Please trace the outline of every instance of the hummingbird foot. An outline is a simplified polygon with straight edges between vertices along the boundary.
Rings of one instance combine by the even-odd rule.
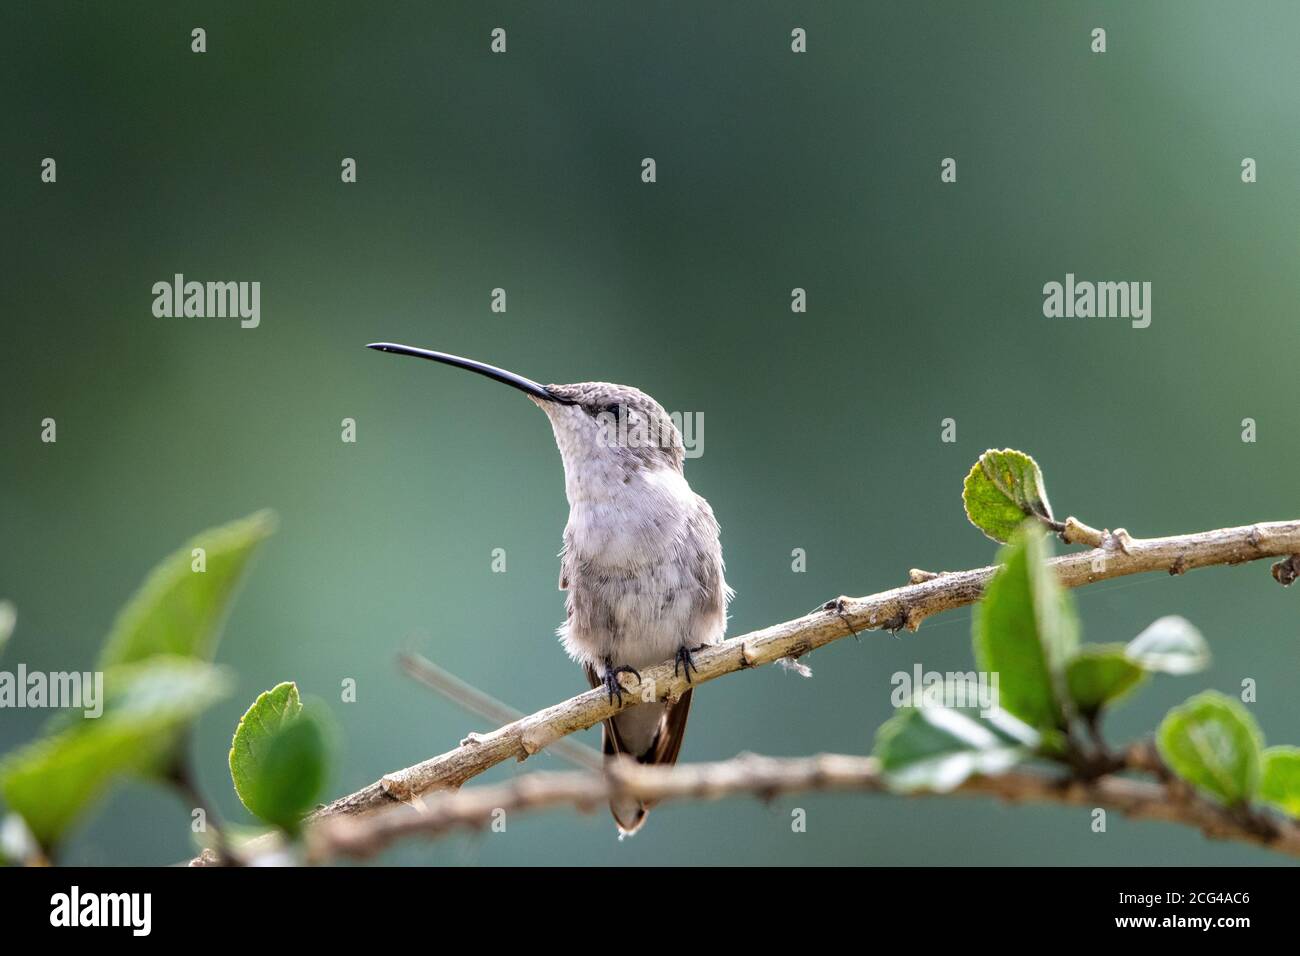
[[[675,657],[674,676],[678,676],[679,672],[683,670],[688,683],[693,683],[691,676],[691,671],[694,670],[698,673],[698,669],[694,663],[691,649],[685,646],[681,646],[678,650]]]
[[[616,696],[620,705],[623,701],[623,696],[626,691],[618,679],[618,675],[624,673],[632,673],[640,684],[641,676],[637,670],[630,666],[625,666],[614,667],[612,661],[608,657],[605,661],[604,673],[602,679],[604,688],[608,695],[609,702],[614,703]]]

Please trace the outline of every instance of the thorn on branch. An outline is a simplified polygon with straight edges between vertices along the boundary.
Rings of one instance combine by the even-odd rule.
[[[908,611],[905,607],[900,607],[900,610],[892,617],[885,621],[882,627],[887,630],[892,634],[897,634],[897,632],[905,628],[911,630],[915,630],[910,624],[910,617]]]
[[[1129,546],[1132,542],[1132,538],[1126,530],[1122,528],[1118,528],[1112,532],[1108,530],[1104,532],[1105,536],[1105,540],[1103,546],[1108,550],[1118,550],[1125,554],[1129,554]]]
[[[1059,531],[1059,537],[1067,544],[1083,545],[1108,551],[1118,551],[1129,555],[1129,546],[1133,540],[1125,529],[1117,528],[1113,532],[1108,529],[1099,530],[1088,525],[1073,517],[1069,517]]]
[[[1292,554],[1284,560],[1274,563],[1271,568],[1272,577],[1284,587],[1289,587],[1300,575],[1300,554]]]

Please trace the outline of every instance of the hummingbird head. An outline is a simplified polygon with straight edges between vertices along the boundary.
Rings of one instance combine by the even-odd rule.
[[[604,472],[625,483],[635,471],[665,469],[681,472],[684,455],[683,440],[676,424],[662,406],[649,395],[634,387],[604,382],[547,385],[546,390],[560,401],[529,396],[548,416],[568,474],[585,471]]]
[[[638,473],[668,469],[681,474],[684,452],[680,430],[662,406],[647,394],[630,386],[599,382],[544,385],[507,370],[455,355],[391,343],[373,343],[367,347],[381,351],[418,357],[469,370],[525,392],[548,416],[563,460],[570,494],[631,482]]]

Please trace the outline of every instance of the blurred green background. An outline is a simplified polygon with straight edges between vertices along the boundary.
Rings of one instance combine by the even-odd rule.
[[[1039,458],[1057,512],[1151,536],[1297,516],[1295,409],[1300,194],[1298,5],[1170,3],[773,3],[7,4],[0,13],[3,216],[0,592],[20,613],[5,668],[88,669],[113,616],[152,564],[200,529],[270,505],[281,517],[234,606],[218,659],[238,672],[239,693],[203,715],[193,743],[203,785],[227,817],[248,821],[230,786],[225,757],[237,717],[258,692],[286,678],[329,703],[347,742],[331,788],[341,794],[491,728],[397,673],[393,655],[407,646],[525,711],[587,688],[552,634],[563,614],[556,556],[567,511],[560,463],[546,419],[519,394],[458,372],[363,350],[374,339],[405,341],[489,360],[548,383],[600,379],[639,385],[672,410],[704,413],[704,453],[686,474],[717,511],[735,599],[729,634],[792,618],[841,593],[864,594],[903,583],[908,568],[954,569],[989,563],[995,550],[962,516],[960,480],[985,447],[1018,446]],[[975,801],[818,796],[661,807],[636,839],[619,843],[606,813],[512,818],[507,832],[404,847],[384,859],[402,863],[983,864],[1275,863],[1271,854],[1112,814],[1108,834],[1092,834],[1087,811]],[[1158,679],[1109,720],[1117,741],[1152,728],[1166,708],[1208,685],[1234,694],[1245,677],[1259,682],[1255,713],[1272,743],[1299,742],[1297,596],[1278,587],[1263,564],[1125,579],[1077,592],[1087,639],[1126,640],[1162,613],[1184,613],[1205,632],[1217,657],[1207,675]],[[773,667],[716,682],[697,695],[683,759],[869,749],[898,670],[970,667],[969,609],[931,619],[916,633],[840,642],[807,658],[811,681]],[[128,784],[81,827],[65,859],[90,864],[169,862],[190,854],[189,810],[166,791]],[[150,286],[179,272],[192,279],[261,281],[262,326],[242,331],[234,319],[155,319]],[[1153,282],[1153,324],[1043,318],[1041,286],[1065,277]],[[0,713],[0,751],[32,737],[47,714]],[[565,765],[546,754],[483,779]],[[489,53],[489,30],[507,28],[508,54]],[[958,183],[940,184],[939,161],[958,159]],[[1089,52],[1092,27],[1108,29],[1108,53]],[[57,158],[58,184],[38,181],[44,156]],[[342,157],[358,159],[358,183],[340,183]],[[190,53],[192,27],[207,28],[208,53]],[[808,30],[808,54],[789,52],[794,26]],[[1244,156],[1259,161],[1258,184],[1239,181]],[[794,286],[808,289],[808,314],[789,311]],[[58,444],[38,440],[43,417],[58,420]],[[507,314],[488,310],[493,287],[508,290]],[[342,418],[358,420],[358,443],[340,442]],[[791,833],[791,808],[807,808],[807,833]],[[491,549],[507,549],[508,573],[491,573]],[[1258,420],[1258,443],[1241,442],[1242,418]],[[942,418],[957,419],[958,442],[940,442]],[[639,181],[645,156],[657,159],[658,183]],[[807,550],[807,573],[791,573],[791,549]],[[339,701],[346,677],[358,681],[357,703]]]

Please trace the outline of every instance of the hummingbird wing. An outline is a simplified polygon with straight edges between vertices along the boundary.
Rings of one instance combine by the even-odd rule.
[[[660,705],[664,711],[659,721],[658,728],[648,748],[640,752],[628,747],[624,735],[619,732],[618,715],[602,722],[602,749],[608,760],[626,754],[643,764],[657,764],[672,765],[677,761],[683,741],[693,693],[688,688],[676,703],[664,703]],[[634,834],[643,823],[654,802],[615,799],[610,802],[611,812],[622,835]],[[584,671],[593,689],[604,685],[592,666],[586,665]],[[655,704],[642,704],[641,707],[655,707]]]

